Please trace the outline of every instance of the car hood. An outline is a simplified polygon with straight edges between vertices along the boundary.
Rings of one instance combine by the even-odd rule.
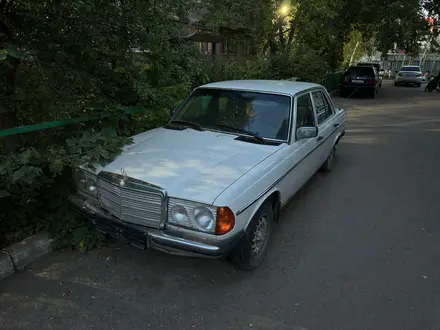
[[[199,131],[188,129],[182,131],[162,128],[158,128],[138,135],[133,138],[134,143],[125,147],[122,154],[111,163],[100,169],[104,171],[120,174],[122,168],[130,177],[157,185],[167,190],[169,196],[211,204],[228,187],[248,171],[273,153],[281,149],[285,144],[278,146],[257,144],[235,140],[236,135],[207,131]]]

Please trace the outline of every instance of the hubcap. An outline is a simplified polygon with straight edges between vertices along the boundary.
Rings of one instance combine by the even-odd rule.
[[[266,215],[263,215],[258,221],[256,226],[252,240],[252,253],[254,256],[259,254],[264,247],[264,246],[266,242],[268,230],[268,220]]]

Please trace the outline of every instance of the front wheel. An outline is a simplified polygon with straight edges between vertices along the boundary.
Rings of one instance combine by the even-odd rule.
[[[266,201],[255,214],[250,223],[244,235],[237,248],[231,256],[231,260],[240,268],[244,270],[253,270],[259,267],[262,263],[267,253],[273,230],[274,224],[272,204]]]
[[[396,81],[394,84],[395,87],[398,87],[399,85]]]
[[[421,84],[419,84],[415,85],[419,88],[421,87]]]

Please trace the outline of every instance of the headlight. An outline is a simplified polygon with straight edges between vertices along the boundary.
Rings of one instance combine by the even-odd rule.
[[[214,228],[215,230],[215,218],[212,212],[207,208],[203,206],[202,207],[198,207],[194,208],[193,213],[194,222],[201,230],[211,232]]]
[[[181,227],[213,234],[215,234],[216,224],[216,207],[208,205],[205,205],[195,202],[172,198],[170,198],[168,204],[168,223]]]
[[[171,213],[172,219],[177,223],[182,224],[186,224],[188,220],[188,213],[186,209],[182,206],[181,205],[177,205],[173,207],[172,206]]]
[[[195,202],[178,199],[174,198],[170,198],[168,202],[168,223],[181,227],[216,235],[223,235],[229,233],[235,226],[235,217],[232,211],[227,207],[218,207],[209,205],[205,205]]]
[[[96,176],[93,174],[89,172],[83,170],[79,168],[75,168],[74,171],[74,181],[78,190],[79,190],[90,195],[91,196],[95,197],[97,193],[96,180]]]

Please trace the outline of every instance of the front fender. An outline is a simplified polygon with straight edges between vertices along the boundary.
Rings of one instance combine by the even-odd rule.
[[[278,200],[280,200],[280,193],[277,187],[273,187],[263,195],[257,199],[253,203],[248,206],[245,206],[245,208],[237,212],[237,217],[241,218],[244,224],[244,230],[246,230],[255,214],[259,209],[272,195],[277,194]],[[274,216],[278,216],[275,213]]]

